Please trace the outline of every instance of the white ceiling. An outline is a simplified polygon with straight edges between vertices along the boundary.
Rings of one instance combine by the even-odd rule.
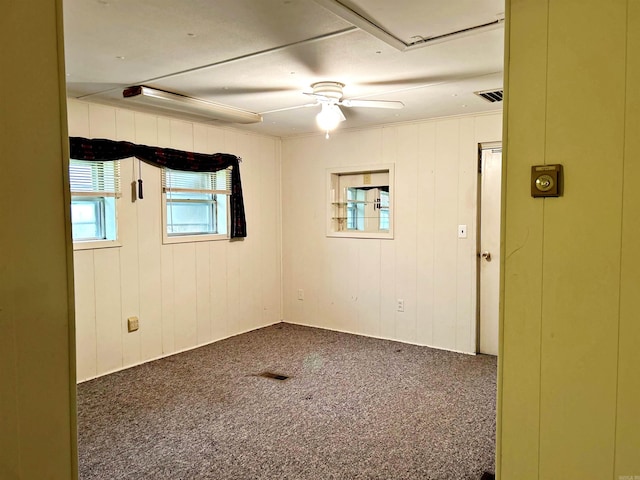
[[[314,122],[318,107],[272,111],[309,104],[310,84],[319,81],[337,81],[345,84],[344,98],[403,101],[405,109],[342,108],[347,119],[339,128],[350,128],[500,109],[501,103],[492,104],[476,96],[473,92],[503,87],[503,0],[95,0],[64,0],[64,16],[67,86],[69,96],[87,100],[141,109],[122,97],[123,88],[134,85],[144,85],[260,113],[264,120],[259,124],[233,126],[270,135],[286,136],[319,131]]]

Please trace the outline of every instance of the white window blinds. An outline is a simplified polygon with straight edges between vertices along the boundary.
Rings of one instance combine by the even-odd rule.
[[[195,192],[231,195],[231,167],[228,168],[215,172],[201,172],[179,171],[164,168],[162,171],[162,183],[163,191],[168,192]]]
[[[120,161],[88,161],[71,159],[69,167],[70,190],[73,196],[119,197],[121,193],[120,184]]]

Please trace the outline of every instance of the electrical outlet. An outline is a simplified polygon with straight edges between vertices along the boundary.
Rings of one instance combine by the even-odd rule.
[[[297,294],[298,301],[299,300],[304,300],[304,290],[302,289],[298,289]]]
[[[404,312],[404,300],[402,299],[397,299],[397,312]]]
[[[138,317],[134,316],[133,317],[129,317],[127,320],[128,324],[128,332],[130,333],[138,330],[139,328],[139,321]]]

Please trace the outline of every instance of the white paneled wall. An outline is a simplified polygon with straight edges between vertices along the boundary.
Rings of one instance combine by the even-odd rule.
[[[160,170],[129,158],[122,163],[123,196],[118,209],[119,247],[74,251],[78,380],[83,380],[251,330],[280,320],[466,352],[475,352],[476,304],[476,247],[477,143],[501,140],[501,113],[436,120],[356,131],[335,132],[329,141],[318,135],[281,140],[272,138],[69,99],[69,132],[71,136],[99,137],[208,153],[225,152],[242,156],[241,168],[249,237],[242,241],[200,242],[162,245]],[[327,168],[396,163],[395,234],[394,240],[331,238],[325,236]],[[132,202],[129,186],[137,177],[138,168],[142,169],[144,200]],[[140,330],[127,333],[127,317],[139,316]],[[457,239],[457,224],[468,225],[468,240]],[[405,312],[396,312],[396,299],[405,301]],[[297,289],[304,289],[304,300],[297,300]]]
[[[502,114],[498,113],[442,119],[356,131],[338,131],[327,141],[322,135],[283,139],[282,156],[283,248],[283,292],[285,321],[373,336],[465,352],[476,352],[476,287],[477,153],[479,143],[501,140]],[[327,168],[395,163],[395,240],[340,238],[326,238],[325,231]],[[458,224],[468,225],[468,239],[457,239]],[[396,312],[396,299],[404,299],[404,313]],[[298,289],[304,290],[304,300],[298,300]]]
[[[130,158],[122,162],[123,197],[119,200],[118,217],[119,247],[74,251],[78,380],[83,380],[280,321],[282,317],[281,296],[280,140],[246,133],[72,100],[68,101],[69,135],[119,140],[206,153],[224,152],[242,156],[241,171],[246,212],[248,237],[241,241],[216,241],[162,245],[160,169],[141,164],[145,199],[132,202],[129,185],[137,178],[139,162]],[[127,333],[127,319],[137,315],[141,321],[139,331]]]

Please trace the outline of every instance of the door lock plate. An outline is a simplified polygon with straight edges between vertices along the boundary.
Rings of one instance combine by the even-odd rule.
[[[554,165],[547,165],[531,166],[531,193],[532,197],[557,197],[562,195],[563,167],[559,164]]]

